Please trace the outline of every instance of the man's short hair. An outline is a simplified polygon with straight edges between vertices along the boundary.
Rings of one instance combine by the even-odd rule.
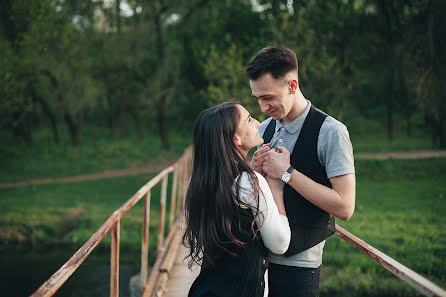
[[[298,65],[297,59],[296,55],[293,50],[283,47],[276,47],[271,46],[261,49],[254,58],[250,60],[246,68],[246,72],[250,80],[255,80],[264,74],[269,73],[276,79],[281,78],[288,73],[293,70],[297,71]]]

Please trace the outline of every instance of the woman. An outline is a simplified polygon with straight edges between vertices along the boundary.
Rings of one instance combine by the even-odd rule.
[[[202,112],[198,117],[194,133],[194,156],[192,177],[186,197],[185,214],[187,227],[182,242],[189,247],[189,267],[196,263],[202,266],[200,274],[194,282],[189,292],[189,297],[217,296],[228,297],[234,296],[258,297],[267,296],[267,278],[266,271],[268,264],[266,257],[267,253],[265,247],[277,254],[283,254],[287,250],[290,240],[290,231],[283,201],[283,182],[279,180],[268,180],[269,186],[264,177],[250,168],[246,157],[250,149],[262,144],[263,140],[258,132],[259,122],[251,117],[248,111],[238,103],[228,102],[210,108]]]

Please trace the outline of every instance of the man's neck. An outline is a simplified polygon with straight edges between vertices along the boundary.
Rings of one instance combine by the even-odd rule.
[[[297,119],[305,110],[307,107],[309,103],[308,102],[301,92],[299,91],[296,95],[295,101],[293,106],[289,113],[281,120],[282,125],[285,126]]]

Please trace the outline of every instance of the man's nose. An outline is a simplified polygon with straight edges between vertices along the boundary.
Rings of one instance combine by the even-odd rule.
[[[269,107],[269,105],[265,102],[264,102],[261,100],[259,100],[259,103],[261,110],[262,113],[266,113],[268,111]]]

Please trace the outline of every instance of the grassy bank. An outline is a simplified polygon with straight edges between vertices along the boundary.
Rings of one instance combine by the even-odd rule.
[[[357,180],[357,198],[355,214],[349,222],[336,221],[339,224],[388,255],[443,287],[446,287],[446,220],[444,216],[446,210],[446,159],[426,159],[422,160],[356,160]],[[62,250],[71,255],[93,234],[106,219],[155,174],[61,184],[52,184],[0,190],[0,252],[16,249],[34,253],[41,251]],[[190,142],[190,135],[171,134],[172,151],[166,152],[161,151],[158,135],[154,134],[146,137],[140,144],[134,135],[123,141],[119,137],[99,138],[95,137],[105,131],[92,127],[83,138],[83,144],[77,148],[72,148],[67,138],[56,146],[52,143],[50,134],[46,130],[37,131],[34,135],[35,144],[31,146],[16,144],[8,133],[0,132],[2,143],[0,150],[0,182],[16,181],[38,178],[69,176],[157,163],[167,159],[174,159],[180,155]],[[321,296],[418,296],[415,291],[384,269],[337,237],[328,238],[324,254],[321,288]],[[121,260],[139,264],[142,220],[142,200],[121,220]],[[372,152],[411,149],[427,149],[431,148],[428,136],[420,134],[410,138],[400,136],[390,144],[384,135],[375,137],[351,136],[356,152],[365,151]],[[160,186],[156,186],[152,193],[150,236],[151,251],[149,255],[153,259],[156,241]],[[109,259],[109,234],[95,250],[95,258]]]
[[[446,287],[446,220],[443,215],[446,211],[446,159],[432,159],[430,160],[414,160],[360,161],[356,162],[357,176],[357,197],[355,214],[347,223],[337,219],[337,223],[376,248],[442,287]],[[336,236],[332,236],[327,241],[324,253],[321,289],[321,296],[420,296],[414,289]]]
[[[123,204],[143,185],[155,175],[155,174],[107,179],[64,184],[53,184],[0,190],[0,235],[1,241],[0,250],[7,250],[12,247],[26,250],[69,249],[75,251],[98,229],[113,212]],[[143,210],[143,202],[142,200],[121,219],[121,258],[129,257],[137,262],[140,254],[134,252],[140,251]],[[157,238],[159,210],[160,184],[152,190],[150,221],[150,240],[153,257],[153,251]],[[108,250],[111,236],[107,235],[97,250]],[[167,203],[170,203],[170,190],[168,187],[168,196]]]
[[[0,161],[2,165],[0,171],[0,182],[15,182],[24,180],[72,176],[91,173],[101,172],[105,170],[120,169],[132,167],[141,167],[169,160],[175,159],[181,155],[186,147],[191,144],[191,136],[186,133],[174,132],[169,133],[171,149],[167,151],[162,150],[159,135],[149,131],[141,141],[136,135],[129,135],[127,139],[122,139],[118,136],[108,136],[108,131],[103,128],[91,126],[85,127],[81,145],[77,147],[72,146],[69,139],[62,137],[59,144],[55,145],[48,129],[36,129],[33,135],[34,144],[30,145],[16,142],[9,131],[0,130]]]
[[[356,162],[357,178],[357,198],[355,215],[347,222],[336,220],[339,224],[388,255],[441,286],[446,288],[446,220],[443,215],[446,211],[446,159],[427,159],[423,160],[362,160]],[[0,190],[0,221],[1,249],[6,250],[12,247],[26,249],[66,249],[77,250],[106,219],[115,210],[154,175],[135,176],[65,184],[56,184]],[[333,236],[326,241],[320,296],[417,296],[417,292],[339,238]],[[142,201],[121,220],[121,258],[139,263],[142,217]],[[152,255],[156,241],[159,200],[159,185],[152,192],[150,239]],[[97,247],[98,255],[102,254],[107,262],[110,237],[106,236],[104,243]]]
[[[107,129],[95,126],[87,126],[83,129],[82,142],[79,147],[73,147],[66,131],[60,131],[61,137],[59,144],[55,144],[50,129],[33,129],[33,144],[29,145],[17,142],[10,131],[0,130],[0,161],[2,165],[0,169],[0,182],[16,182],[25,180],[46,178],[63,177],[100,172],[105,170],[122,169],[132,167],[141,167],[177,158],[192,141],[192,127],[186,131],[171,130],[169,136],[171,147],[169,151],[162,151],[159,136],[156,131],[145,131],[145,136],[141,141],[136,134],[130,134],[128,138],[122,139],[117,135],[110,136]],[[352,123],[351,128],[351,138],[355,152],[372,152],[428,149],[433,149],[429,135],[422,129],[414,130],[410,137],[400,131],[396,133],[394,141],[389,141],[384,131],[377,129],[366,133],[362,130],[355,129]],[[363,127],[364,123],[360,121],[356,126]]]

